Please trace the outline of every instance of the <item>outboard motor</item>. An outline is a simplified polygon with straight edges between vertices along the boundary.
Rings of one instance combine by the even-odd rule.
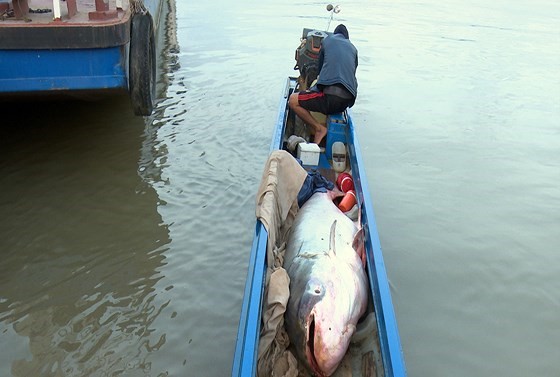
[[[305,28],[304,27],[300,46],[296,49],[295,54],[296,65],[294,66],[294,70],[299,70],[300,74],[300,85],[305,85],[302,89],[306,89],[310,87],[312,82],[317,78],[318,72],[318,61],[322,40],[328,36],[327,32]]]

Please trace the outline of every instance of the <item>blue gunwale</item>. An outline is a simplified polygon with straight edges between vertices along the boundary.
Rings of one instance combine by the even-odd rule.
[[[243,377],[256,375],[259,338],[261,321],[262,303],[265,285],[266,261],[266,250],[268,235],[265,226],[257,219],[254,239],[250,255],[248,270],[239,324],[232,370],[232,376],[238,376]],[[271,151],[280,149],[282,145],[282,136],[284,131],[287,112],[287,102],[290,91],[290,80],[288,80],[280,102],[277,121],[270,149]]]
[[[359,144],[349,110],[345,117],[348,123],[347,132],[350,159],[358,203],[362,211],[362,225],[365,229],[366,253],[368,276],[374,304],[384,369],[386,377],[406,377],[406,371],[398,329],[376,223],[369,189]],[[256,375],[262,303],[265,283],[267,232],[261,222],[257,220],[255,235],[252,246],[234,356],[232,370],[232,377],[247,377]],[[296,86],[297,78],[289,77],[283,90],[279,106],[278,116],[270,148],[271,152],[282,148],[283,137],[288,113],[287,101]]]
[[[266,265],[266,248],[268,236],[267,232],[263,224],[258,219],[257,221],[254,238],[250,256],[251,263],[249,265],[242,307],[242,313],[239,324],[235,353],[232,370],[232,376],[251,376],[256,375],[256,370],[261,318],[262,303],[264,292]]]

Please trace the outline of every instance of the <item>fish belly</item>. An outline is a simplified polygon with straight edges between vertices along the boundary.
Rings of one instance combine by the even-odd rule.
[[[287,331],[299,359],[318,375],[328,375],[332,373],[346,352],[350,338],[360,317],[365,310],[367,303],[367,287],[365,271],[360,258],[351,245],[358,228],[334,205],[328,194],[316,193],[305,203],[296,216],[287,245],[284,262],[284,266],[290,276],[290,296],[285,317]]]

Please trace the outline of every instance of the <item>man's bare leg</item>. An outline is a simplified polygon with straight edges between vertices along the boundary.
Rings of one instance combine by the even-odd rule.
[[[311,126],[314,130],[314,143],[319,144],[326,135],[327,133],[327,128],[316,120],[311,114],[310,112],[299,105],[298,97],[298,93],[291,93],[289,100],[289,105],[292,110],[307,124]]]

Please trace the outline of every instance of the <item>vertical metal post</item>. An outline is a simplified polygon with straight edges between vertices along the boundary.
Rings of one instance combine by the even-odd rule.
[[[108,0],[95,0],[96,11],[100,12],[109,10],[109,4]]]
[[[68,17],[69,19],[73,17],[77,14],[77,5],[76,0],[65,0],[66,4],[68,13]]]
[[[28,0],[12,0],[12,5],[14,12],[16,18],[23,18],[27,16],[29,12]]]
[[[54,20],[61,20],[61,9],[60,0],[53,0],[53,16]]]
[[[89,20],[93,20],[97,21],[113,19],[118,18],[118,13],[117,9],[109,10],[109,0],[95,0],[95,11],[94,11],[88,13]]]

